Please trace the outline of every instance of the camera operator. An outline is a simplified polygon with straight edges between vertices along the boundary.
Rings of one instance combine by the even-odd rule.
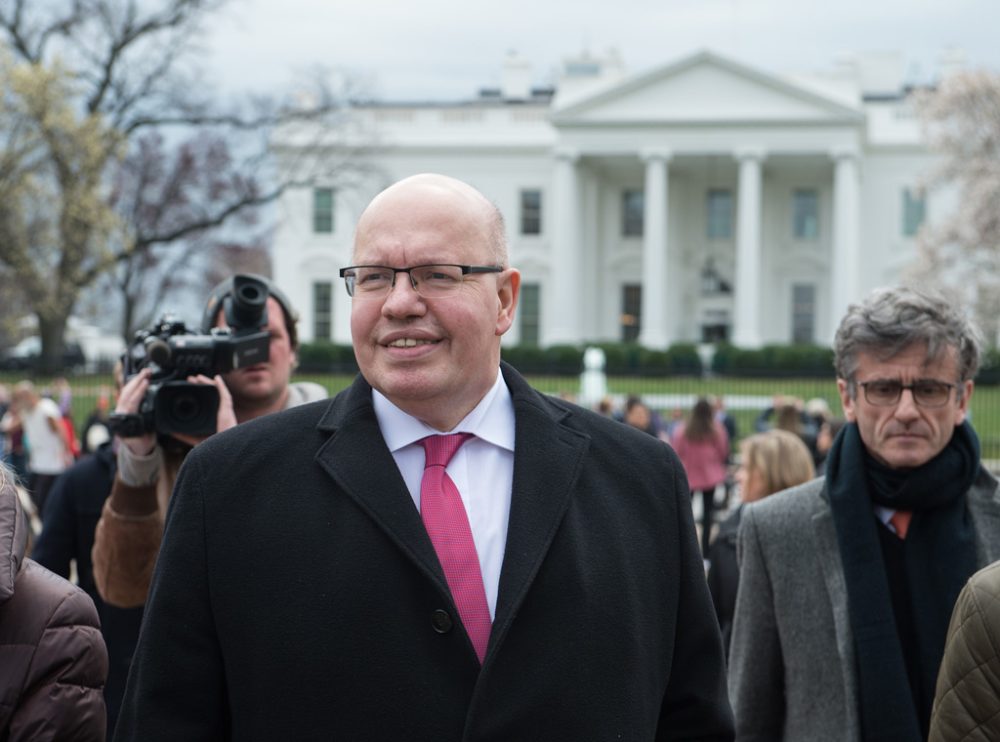
[[[174,432],[170,436],[146,430],[121,432],[118,436],[117,470],[110,496],[106,501],[96,530],[93,557],[94,577],[99,592],[107,603],[121,607],[144,606],[161,539],[166,507],[180,465],[189,450],[207,437]],[[296,315],[285,295],[267,279],[251,276],[267,287],[267,329],[270,334],[268,360],[210,377],[201,373],[186,376],[187,383],[212,386],[218,391],[217,432],[261,416],[326,397],[326,390],[313,382],[289,382],[297,361]],[[154,380],[153,370],[146,366],[130,377],[122,389],[115,412],[117,416],[137,416]],[[234,292],[233,278],[216,286],[205,307],[200,331],[207,334],[215,328],[226,328],[225,302]]]

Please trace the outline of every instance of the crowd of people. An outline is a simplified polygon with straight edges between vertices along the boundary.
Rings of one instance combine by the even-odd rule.
[[[594,411],[537,391],[501,359],[500,340],[514,322],[521,276],[509,263],[502,214],[480,191],[446,176],[424,174],[396,182],[371,201],[358,222],[351,265],[342,269],[360,375],[332,400],[315,384],[291,381],[297,352],[296,313],[286,296],[265,278],[268,359],[225,373],[188,377],[218,398],[213,434],[197,435],[130,427],[84,435],[91,452],[74,457],[61,408],[65,387],[48,397],[26,382],[16,385],[1,426],[8,442],[19,436],[28,457],[23,469],[0,468],[0,738],[12,740],[449,739],[947,740],[999,738],[995,597],[1000,589],[1000,484],[980,463],[978,439],[967,418],[982,343],[976,330],[957,307],[921,289],[881,289],[848,308],[835,338],[836,379],[843,419],[817,400],[773,399],[743,438],[723,399],[699,398],[689,410],[656,411],[638,397]],[[120,378],[98,417],[134,418],[150,391],[154,369],[147,366]],[[232,325],[233,278],[217,287],[206,304],[201,332]],[[42,533],[29,545],[24,505],[37,510]]]

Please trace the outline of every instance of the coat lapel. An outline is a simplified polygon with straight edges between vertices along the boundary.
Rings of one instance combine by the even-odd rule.
[[[435,583],[446,597],[450,594],[433,547],[396,464],[382,437],[371,401],[371,388],[359,375],[347,392],[333,403],[318,425],[318,429],[331,431],[332,435],[318,450],[316,460],[320,466],[373,520],[400,549]]]
[[[509,366],[501,364],[515,409],[515,446],[512,497],[504,560],[500,576],[498,602],[490,649],[502,639],[525,596],[546,555],[570,501],[589,445],[589,437],[561,423],[569,413],[550,403]],[[400,549],[434,582],[445,596],[451,596],[430,540],[380,431],[371,401],[371,387],[359,376],[347,392],[335,399],[317,427],[333,433],[317,452],[316,461],[341,489],[359,505]]]
[[[812,517],[816,553],[823,572],[824,582],[833,618],[836,640],[836,648],[840,661],[840,666],[850,718],[845,719],[845,729],[856,729],[859,722],[855,715],[858,690],[856,681],[855,652],[850,620],[846,585],[832,512],[824,484],[821,490],[815,494],[818,506]]]
[[[501,641],[524,598],[546,555],[571,499],[589,443],[589,437],[564,425],[562,421],[569,413],[549,402],[506,364],[502,364],[504,377],[510,390],[515,410],[515,461],[510,515],[504,560],[499,583],[498,602],[491,645]]]

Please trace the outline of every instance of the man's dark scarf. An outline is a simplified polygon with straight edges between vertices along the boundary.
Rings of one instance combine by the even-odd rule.
[[[969,423],[958,426],[946,448],[930,462],[912,470],[891,470],[868,456],[855,423],[845,426],[830,448],[826,480],[846,583],[851,627],[854,639],[858,671],[862,735],[865,742],[904,742],[922,739],[894,617],[886,573],[872,503],[897,510],[914,511],[904,546],[904,557],[920,654],[921,688],[933,698],[936,675],[942,656],[950,615],[961,588],[977,567],[974,533],[965,497],[979,470],[979,440]]]

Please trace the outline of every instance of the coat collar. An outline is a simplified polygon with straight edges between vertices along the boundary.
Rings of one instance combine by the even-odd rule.
[[[589,437],[571,427],[572,411],[536,391],[510,366],[502,362],[501,370],[510,391],[515,413],[514,471],[510,515],[491,648],[502,640],[543,561],[571,499],[589,443]],[[450,595],[430,539],[378,427],[371,400],[371,386],[359,375],[349,389],[337,396],[319,422],[318,429],[333,433],[316,454],[318,464],[376,523],[436,586],[445,597]]]
[[[847,698],[855,699],[855,703],[848,705],[850,718],[844,720],[847,729],[860,729],[860,720],[855,716],[857,694],[856,661],[848,611],[847,592],[837,544],[832,512],[829,506],[829,494],[824,480],[816,480],[819,489],[814,492],[816,499],[811,518],[815,541],[813,547],[820,556],[819,560],[834,620],[838,653],[840,657],[843,682]],[[976,480],[967,495],[968,506],[973,518],[977,539],[977,555],[980,567],[1000,559],[1000,483],[982,467]]]

